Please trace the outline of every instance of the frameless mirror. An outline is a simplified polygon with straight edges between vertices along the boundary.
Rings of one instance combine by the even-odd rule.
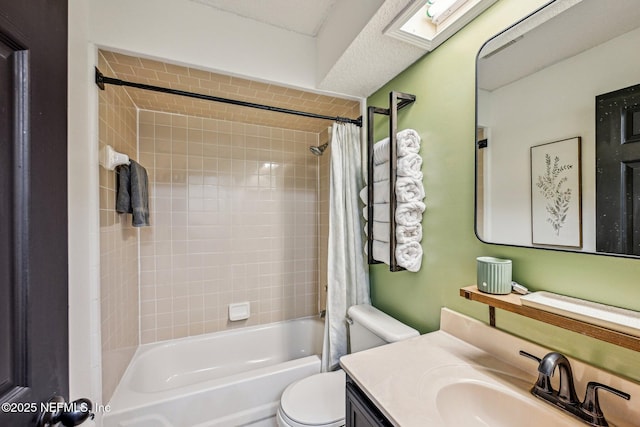
[[[481,49],[477,58],[476,227],[477,236],[485,242],[532,247],[549,248],[640,257],[640,142],[640,37],[640,8],[637,0],[556,0],[489,40]]]

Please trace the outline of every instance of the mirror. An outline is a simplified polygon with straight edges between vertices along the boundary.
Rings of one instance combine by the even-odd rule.
[[[489,40],[481,49],[477,58],[476,231],[481,240],[490,243],[633,256],[640,256],[640,153],[612,165],[614,175],[605,175],[604,146],[629,147],[640,137],[640,10],[637,0],[556,0]],[[605,208],[618,204],[615,214]]]

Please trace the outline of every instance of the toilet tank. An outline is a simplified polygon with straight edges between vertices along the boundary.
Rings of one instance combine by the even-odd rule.
[[[419,332],[370,305],[358,305],[352,306],[348,309],[348,316],[352,321],[349,326],[350,346],[350,352],[353,353],[385,344],[418,336]]]

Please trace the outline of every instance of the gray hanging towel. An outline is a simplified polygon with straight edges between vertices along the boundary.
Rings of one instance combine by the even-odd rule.
[[[136,162],[131,160],[129,165],[122,165],[118,167],[118,174],[116,204],[116,211],[119,213],[132,213],[132,225],[135,227],[149,226],[148,179],[146,169]]]

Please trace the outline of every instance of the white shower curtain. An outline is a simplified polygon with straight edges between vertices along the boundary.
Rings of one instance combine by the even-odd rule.
[[[348,308],[353,305],[370,303],[368,267],[363,251],[364,244],[362,210],[359,199],[359,191],[365,186],[362,170],[362,144],[360,136],[360,128],[353,124],[333,124],[331,145],[329,213],[328,262],[328,281],[327,304],[322,361],[322,371],[329,371],[338,367],[339,358],[347,353],[347,329],[345,320]]]

